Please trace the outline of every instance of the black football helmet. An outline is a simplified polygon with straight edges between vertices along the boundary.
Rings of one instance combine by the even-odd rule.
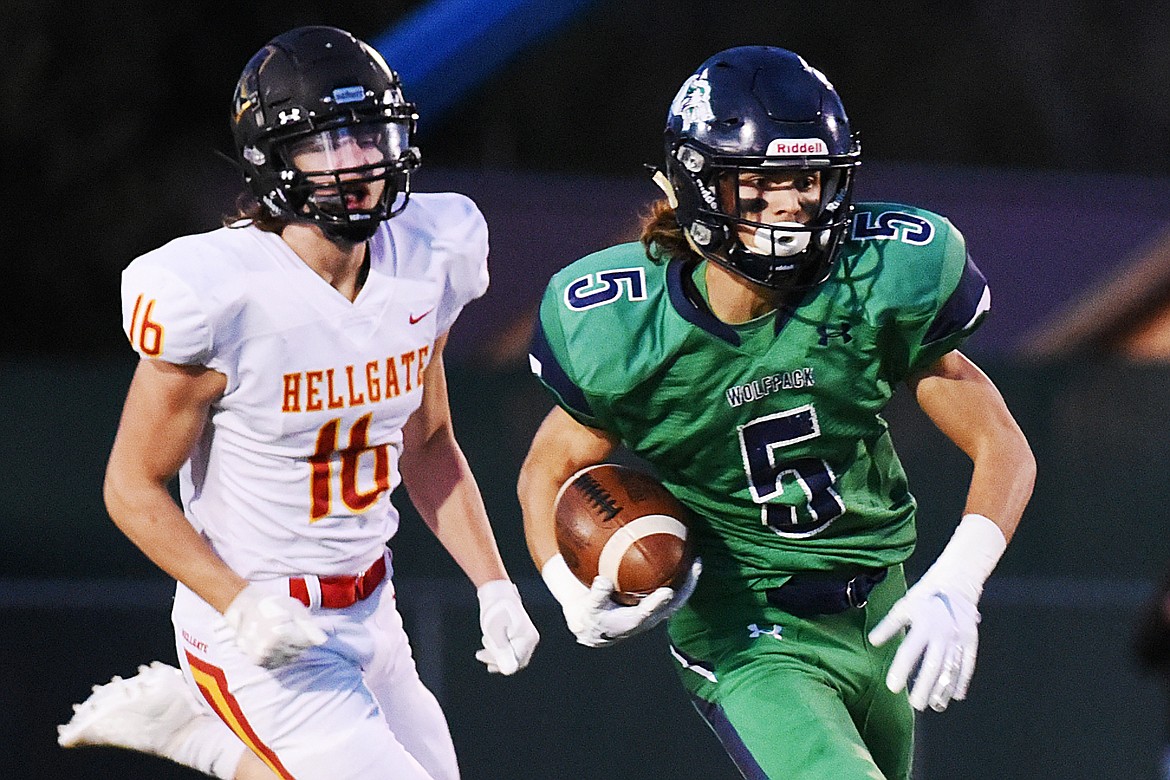
[[[854,169],[860,164],[860,145],[849,124],[839,96],[826,77],[793,52],[778,47],[746,46],[726,50],[709,58],[684,83],[671,104],[665,133],[666,181],[656,176],[667,192],[688,242],[703,256],[760,285],[779,290],[809,288],[826,280],[850,223]],[[771,172],[820,171],[821,195],[819,209],[808,224],[789,222],[770,225],[745,219],[744,214],[755,210],[740,202],[738,179],[740,172]],[[720,180],[734,181],[735,208],[729,211],[720,203]],[[739,230],[745,226],[754,232],[750,248],[739,239]]]
[[[410,194],[410,173],[420,165],[419,151],[410,144],[417,120],[414,105],[404,100],[398,76],[374,49],[343,30],[321,25],[296,28],[271,40],[246,64],[236,87],[231,124],[238,157],[251,192],[275,216],[292,221],[314,221],[329,237],[355,243],[371,238],[379,223],[403,211]],[[374,206],[364,206],[372,183],[385,183]]]

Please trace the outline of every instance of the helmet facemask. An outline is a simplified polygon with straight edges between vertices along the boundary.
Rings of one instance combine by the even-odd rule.
[[[301,218],[315,222],[330,237],[356,242],[368,239],[376,229],[378,223],[397,215],[405,207],[409,190],[409,174],[418,164],[417,151],[410,146],[409,126],[392,121],[369,121],[339,126],[291,138],[275,146],[286,170],[294,172],[286,193],[289,207]]]
[[[811,160],[782,164],[756,159],[718,158],[688,144],[682,144],[671,154],[671,179],[683,205],[678,215],[689,242],[700,254],[759,285],[773,289],[803,289],[822,283],[828,276],[834,256],[848,226],[851,211],[850,196],[854,162],[833,163],[827,160]],[[815,180],[819,194],[811,203],[799,193],[800,216],[784,220],[766,220],[769,198],[740,184],[741,177],[769,182],[789,181],[783,186],[800,190],[802,179]]]

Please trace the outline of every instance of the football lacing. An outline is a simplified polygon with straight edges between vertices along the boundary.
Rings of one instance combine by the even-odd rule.
[[[591,503],[604,515],[606,520],[611,520],[623,510],[614,500],[611,494],[594,478],[587,473],[581,476],[579,482],[587,500]]]

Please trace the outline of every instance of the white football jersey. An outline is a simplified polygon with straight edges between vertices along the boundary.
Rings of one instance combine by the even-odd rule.
[[[359,573],[378,558],[398,527],[398,514],[388,497],[398,483],[403,424],[421,402],[423,375],[437,339],[449,329],[464,305],[487,290],[487,227],[476,205],[460,194],[413,194],[404,213],[382,224],[371,241],[369,277],[352,303],[305,264],[279,236],[250,227],[228,228],[181,238],[136,259],[122,274],[123,326],[133,346],[143,357],[212,368],[228,377],[225,393],[210,409],[210,422],[180,473],[180,492],[185,514],[233,570],[249,580],[299,574],[334,575]]]

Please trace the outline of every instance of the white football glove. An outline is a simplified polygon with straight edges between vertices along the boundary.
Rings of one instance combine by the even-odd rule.
[[[510,675],[527,666],[539,641],[539,634],[523,606],[517,588],[511,581],[501,579],[487,582],[477,588],[477,597],[479,601],[483,648],[476,652],[476,658],[485,664],[489,672]]]
[[[237,645],[253,662],[267,669],[274,669],[289,663],[298,657],[308,648],[325,643],[327,635],[315,622],[310,611],[304,604],[290,596],[263,591],[250,583],[236,597],[224,612],[227,629]]]
[[[667,587],[659,588],[646,596],[635,606],[622,606],[610,599],[615,589],[614,583],[603,576],[596,577],[589,589],[569,570],[562,556],[558,554],[547,560],[541,572],[546,585],[561,604],[568,628],[576,637],[579,644],[591,647],[607,646],[652,628],[680,609],[693,592],[702,568],[701,560],[696,558],[684,583],[677,590]]]
[[[946,547],[935,562],[870,632],[869,639],[874,646],[881,646],[905,627],[909,629],[894,657],[886,678],[887,687],[895,693],[904,689],[914,668],[918,668],[909,696],[910,704],[919,712],[929,706],[936,711],[943,711],[952,699],[965,699],[976,661],[980,615],[977,607],[984,583],[1006,548],[1006,541],[1000,528],[983,515],[969,514],[964,516]]]

